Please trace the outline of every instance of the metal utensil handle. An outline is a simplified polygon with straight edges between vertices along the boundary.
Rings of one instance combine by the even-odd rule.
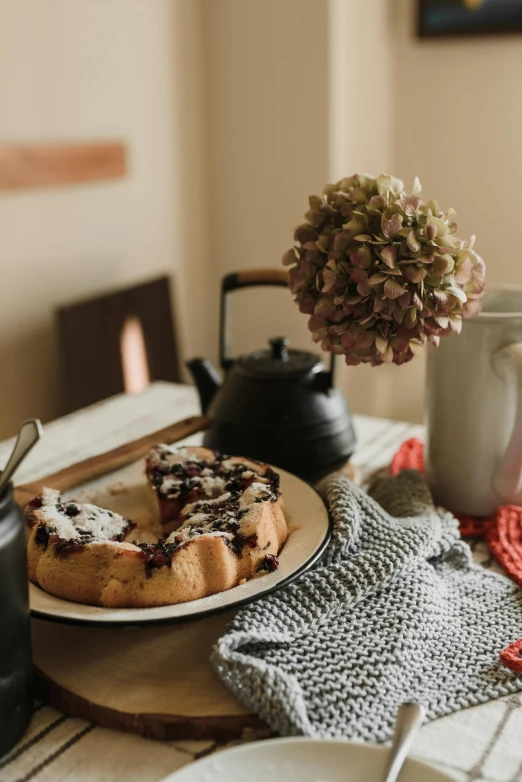
[[[405,702],[399,708],[397,714],[394,734],[388,762],[383,782],[396,782],[399,774],[415,737],[425,717],[425,712],[424,707],[419,704],[411,702]]]
[[[6,465],[0,477],[0,494],[4,491],[12,476],[29,452],[40,438],[43,432],[41,422],[37,419],[24,422],[20,427],[16,442]]]
[[[289,274],[287,269],[281,268],[257,268],[228,274],[223,277],[221,289],[220,318],[219,340],[220,362],[223,369],[227,370],[236,361],[227,356],[227,294],[238,289],[257,286],[268,286],[289,287]],[[330,367],[331,385],[333,385],[335,354],[330,353]]]

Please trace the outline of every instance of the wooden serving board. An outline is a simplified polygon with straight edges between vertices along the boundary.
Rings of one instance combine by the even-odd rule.
[[[213,646],[234,615],[233,611],[167,626],[147,625],[111,627],[66,624],[33,618],[32,624],[35,695],[68,715],[89,720],[101,726],[133,732],[155,739],[212,739],[219,740],[270,735],[267,727],[241,704],[216,675],[209,662]],[[91,481],[105,483],[105,497],[108,508],[113,478],[117,487],[118,472],[142,458],[152,445],[162,442],[172,443],[185,439],[210,425],[207,417],[193,417],[106,453],[83,461],[32,483],[16,487],[16,498],[22,506],[39,493],[44,485],[66,492],[74,488],[79,500]],[[140,521],[135,513],[144,510],[129,491],[116,499],[125,506],[113,509]],[[346,471],[353,476],[352,468],[347,464]]]
[[[204,739],[229,740],[253,732],[267,734],[267,728],[227,690],[210,666],[209,659],[214,644],[234,614],[230,612],[177,625],[157,627],[109,628],[70,625],[33,619],[32,625],[35,695],[70,716],[86,719],[101,726],[133,732],[156,739]],[[174,443],[206,428],[209,422],[206,417],[193,417],[101,455],[91,458],[34,482],[17,487],[15,494],[19,503],[24,505],[46,485],[64,491],[76,488],[134,462],[143,457],[151,446],[160,442]]]
[[[233,616],[233,611],[181,624],[161,627],[111,628],[87,627],[54,623],[34,619],[32,624],[36,695],[66,714],[88,720],[104,727],[121,729],[157,739],[203,739],[228,740],[253,734],[268,735],[267,728],[230,693],[212,669],[209,660],[213,646]]]

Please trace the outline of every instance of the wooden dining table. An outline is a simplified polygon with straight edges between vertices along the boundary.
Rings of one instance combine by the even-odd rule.
[[[33,718],[24,737],[8,755],[0,759],[0,782],[58,782],[63,779],[72,782],[155,782],[187,764],[230,745],[210,739],[203,741],[157,741],[127,732],[111,730],[59,712],[45,702],[35,701]],[[199,412],[198,398],[193,386],[156,382],[140,395],[119,395],[44,425],[45,436],[25,462],[16,478],[20,484],[30,482],[139,438]],[[423,726],[412,750],[414,756],[440,766],[456,779],[469,782],[515,782],[522,779],[522,694],[512,694],[433,721]],[[424,437],[423,427],[415,424],[361,416],[354,416],[358,443],[352,462],[362,477],[387,466],[400,444],[410,437]],[[477,541],[472,544],[474,560],[483,567],[496,568],[484,544]],[[0,443],[0,464],[5,463],[13,441]]]

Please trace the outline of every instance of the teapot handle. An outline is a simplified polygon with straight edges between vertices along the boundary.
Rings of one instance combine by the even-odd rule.
[[[222,294],[241,288],[262,285],[268,285],[288,287],[289,281],[289,274],[287,269],[283,268],[260,268],[256,269],[250,269],[238,272],[229,273],[223,277],[222,284]]]
[[[289,287],[289,271],[284,268],[256,268],[227,274],[222,278],[220,312],[219,349],[220,353],[220,364],[224,370],[229,369],[235,361],[227,356],[227,340],[226,336],[227,314],[227,294],[238,289],[256,286],[270,286]],[[329,383],[333,387],[335,355],[331,352],[329,374],[330,378]]]

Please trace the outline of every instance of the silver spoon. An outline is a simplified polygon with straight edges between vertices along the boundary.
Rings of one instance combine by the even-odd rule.
[[[392,745],[383,782],[396,782],[398,777],[414,739],[425,717],[425,708],[419,704],[411,702],[401,704],[398,710],[396,720]]]
[[[6,488],[14,473],[30,451],[43,434],[43,429],[40,420],[34,419],[22,423],[20,427],[15,445],[7,463],[0,477],[0,496]]]

